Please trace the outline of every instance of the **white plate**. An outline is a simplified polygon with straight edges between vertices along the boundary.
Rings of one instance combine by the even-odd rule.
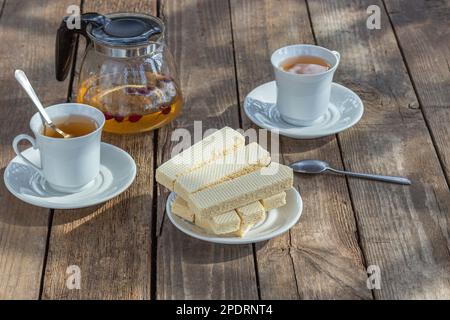
[[[299,219],[301,215],[303,207],[303,203],[300,195],[295,188],[290,188],[286,193],[286,204],[282,207],[269,211],[265,220],[252,228],[244,237],[226,236],[219,236],[210,234],[206,232],[192,223],[181,218],[172,213],[172,204],[176,195],[174,192],[170,193],[167,199],[166,206],[166,213],[171,222],[181,231],[195,238],[210,242],[224,244],[245,244],[254,243],[270,239],[282,234],[287,231],[295,225]]]
[[[128,153],[121,149],[109,144],[101,143],[101,158],[100,173],[91,185],[79,192],[73,193],[65,193],[52,189],[34,168],[23,162],[19,157],[15,157],[8,165],[4,174],[4,182],[9,191],[18,198],[25,202],[42,207],[58,209],[72,209],[86,207],[102,203],[118,195],[128,188],[134,180],[136,173],[136,165],[133,159]],[[34,163],[39,165],[40,159],[39,150],[30,148],[22,152],[24,156]]]
[[[279,130],[279,134],[293,138],[300,139],[312,139],[335,134],[349,128],[358,122],[362,117],[364,108],[361,100],[355,92],[337,83],[332,83],[330,99],[327,112],[313,124],[309,126],[296,126],[286,123],[280,116],[279,110],[276,106],[276,100],[277,90],[275,81],[271,81],[257,87],[248,94],[244,102],[244,111],[251,121],[263,128],[270,130]]]

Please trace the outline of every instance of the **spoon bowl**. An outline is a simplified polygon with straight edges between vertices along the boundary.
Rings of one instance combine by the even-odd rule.
[[[289,166],[296,172],[302,173],[317,174],[321,173],[325,171],[329,168],[329,164],[326,162],[318,160],[303,160],[290,164]]]

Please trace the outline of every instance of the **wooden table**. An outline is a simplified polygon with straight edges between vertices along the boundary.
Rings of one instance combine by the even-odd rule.
[[[186,102],[182,115],[171,125],[147,134],[128,136],[105,135],[103,140],[129,151],[138,165],[137,180],[124,194],[102,205],[80,210],[49,210],[28,205],[14,198],[1,183],[0,190],[0,299],[169,299],[201,298],[228,299],[345,299],[450,298],[450,125],[450,35],[449,31],[450,1],[402,0],[159,0],[84,0],[82,10],[99,12],[136,11],[158,15],[166,21],[168,43],[175,57]],[[274,78],[268,57],[275,48],[294,43],[315,43],[340,52],[343,58],[334,79],[358,93],[366,105],[364,116],[356,126],[335,136],[312,140],[281,139],[282,162],[286,163],[305,158],[323,159],[337,167],[351,170],[408,176],[415,182],[408,187],[334,176],[295,177],[295,184],[304,199],[304,211],[300,221],[290,232],[262,244],[234,246],[216,245],[196,240],[181,233],[165,217],[164,207],[167,191],[154,182],[155,168],[169,158],[172,145],[170,138],[173,129],[182,127],[192,131],[194,120],[203,120],[204,129],[226,126],[248,128],[253,126],[242,111],[243,98],[252,88]],[[73,0],[0,0],[0,45],[1,172],[14,156],[10,143],[15,135],[29,131],[28,122],[35,109],[13,79],[13,68],[20,68],[26,71],[46,105],[70,99],[77,81],[56,82],[54,72],[54,42],[57,27],[68,6],[77,2]],[[81,289],[69,290],[66,285],[67,267],[78,265],[81,271]],[[366,28],[367,8],[374,4],[381,9],[381,30]],[[381,289],[367,289],[367,267],[380,266]]]

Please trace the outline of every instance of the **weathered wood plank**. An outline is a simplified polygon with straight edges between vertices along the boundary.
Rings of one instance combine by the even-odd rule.
[[[426,1],[422,0],[408,1],[403,0],[397,1],[386,0],[386,6],[395,30],[415,87],[424,115],[428,122],[438,152],[443,163],[445,172],[447,176],[447,181],[450,181],[450,131],[448,123],[450,116],[450,34],[449,29],[450,1]]]
[[[55,210],[49,248],[48,261],[45,276],[43,298],[48,299],[151,299],[151,237],[153,186],[153,132],[144,134],[123,136],[104,134],[102,140],[120,147],[128,152],[135,159],[138,170],[136,180],[128,190],[118,197],[102,205],[80,210]],[[102,13],[129,11],[155,13],[156,1],[103,1],[85,0],[83,12],[96,11]],[[78,265],[81,270],[81,290],[67,290],[65,283],[67,277],[66,268],[70,265]]]
[[[371,291],[366,288],[366,274],[362,256],[357,240],[357,232],[350,200],[345,180],[335,176],[307,177],[295,175],[295,185],[301,193],[304,203],[304,212],[299,223],[289,233],[261,245],[257,245],[257,257],[261,298],[266,299],[325,299],[372,299]],[[256,86],[273,79],[273,73],[269,55],[276,49],[289,44],[302,43],[314,43],[306,6],[304,1],[239,1],[231,0],[231,6],[240,101],[244,100],[246,94]],[[281,143],[282,158],[286,164],[301,159],[324,159],[337,166],[342,166],[336,138],[330,137],[317,140],[304,141],[282,138]],[[245,129],[252,125],[247,117],[242,120]]]
[[[214,128],[219,129],[226,125],[237,128],[239,124],[236,93],[229,11],[228,2],[223,0],[203,1],[169,0],[162,2],[161,12],[167,24],[169,45],[175,56],[185,100],[185,105],[181,116],[171,125],[160,130],[158,140],[158,165],[169,159],[172,148],[171,135],[175,128],[187,128],[192,135],[194,120],[203,120],[203,130]],[[157,281],[157,299],[258,299],[257,293],[252,246],[232,246],[216,245],[193,239],[181,233],[164,217],[165,212],[164,207],[168,191],[158,187],[158,220]]]
[[[332,2],[324,0],[309,2],[313,26],[319,45],[340,51],[342,58],[336,80],[358,92],[365,103],[365,114],[361,123],[352,129],[339,134],[345,167],[350,170],[409,176],[413,181],[413,186],[400,186],[355,179],[348,180],[356,214],[362,247],[369,265],[378,265],[381,270],[381,290],[374,290],[376,298],[388,299],[393,298],[450,298],[449,218],[450,194],[421,112],[404,64],[381,1],[346,1]],[[370,30],[366,28],[367,6],[377,4],[382,10],[382,30]]]
[[[156,15],[157,13],[157,0],[139,0],[141,1],[133,0],[115,0],[111,3],[113,1],[104,0],[100,0],[95,1],[91,0],[84,0],[83,8],[83,12],[92,12],[92,11],[104,14],[108,13],[121,12],[136,12],[145,14]]]
[[[4,2],[0,0],[0,7],[4,6],[0,21],[0,56],[0,77],[2,85],[0,87],[0,121],[2,125],[0,150],[1,177],[9,161],[15,156],[11,146],[12,138],[21,133],[31,133],[28,127],[29,119],[35,112],[32,103],[14,79],[14,69],[19,68],[25,71],[44,105],[48,105],[65,101],[68,83],[55,83],[54,78],[54,45],[55,31],[60,22],[53,18],[65,13],[66,7],[74,2],[66,0],[55,3],[51,1],[35,1],[18,0]],[[0,194],[0,299],[37,299],[39,295],[41,277],[46,247],[46,240],[48,228],[49,210],[25,204],[10,194],[1,182]]]

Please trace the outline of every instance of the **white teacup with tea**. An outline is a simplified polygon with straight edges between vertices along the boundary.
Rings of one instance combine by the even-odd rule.
[[[290,124],[298,126],[307,126],[311,125],[327,112],[330,96],[331,86],[334,73],[340,61],[340,53],[319,46],[304,44],[299,44],[280,48],[273,53],[271,57],[271,62],[274,69],[277,88],[277,107],[283,120]]]
[[[44,126],[39,113],[34,114],[30,121],[30,127],[34,134],[35,138],[25,134],[17,135],[13,141],[13,147],[16,154],[29,165],[35,168],[53,189],[65,192],[77,192],[89,186],[99,174],[100,166],[100,150],[101,134],[105,121],[105,117],[101,111],[87,105],[75,103],[65,103],[46,107],[46,111],[58,128],[71,135],[71,138],[65,139],[51,129]],[[29,161],[20,151],[18,145],[22,140],[26,140],[32,144],[33,148],[40,150],[40,165]]]

